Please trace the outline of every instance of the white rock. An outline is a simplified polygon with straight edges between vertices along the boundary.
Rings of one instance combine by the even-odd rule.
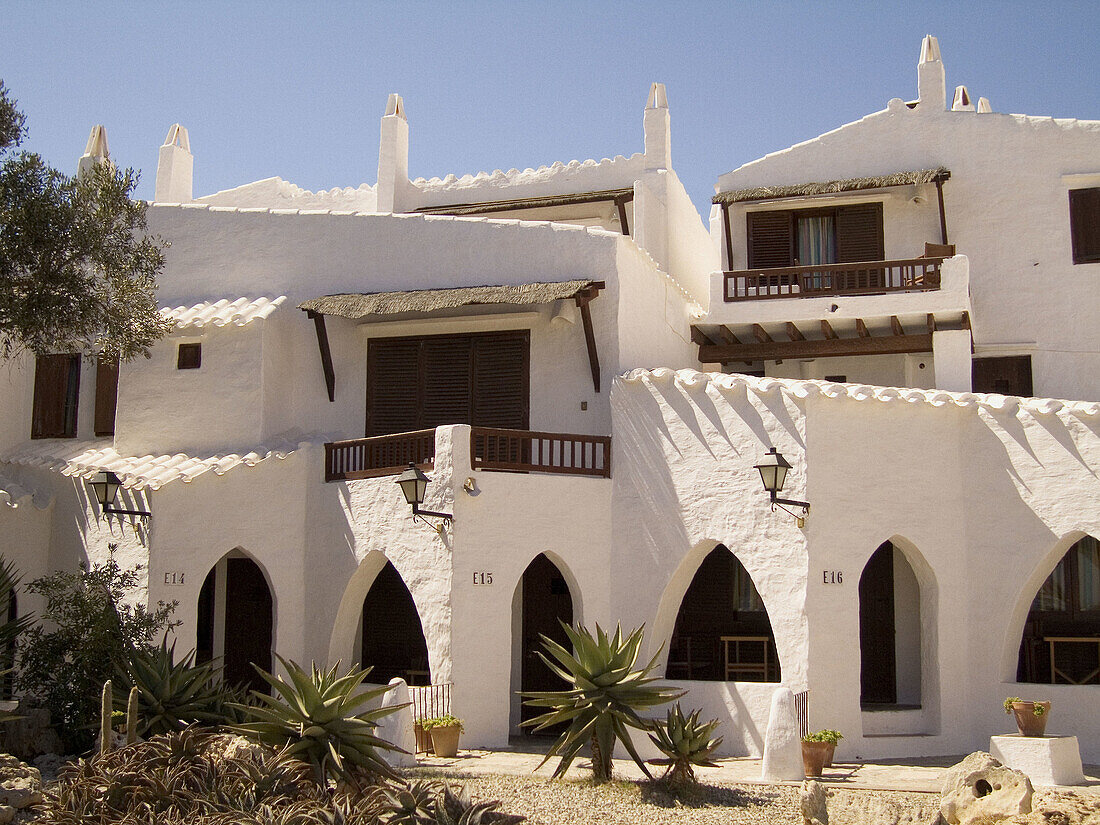
[[[779,687],[773,692],[769,720],[765,739],[761,778],[765,781],[779,781],[800,780],[804,778],[804,774],[801,756],[801,739],[794,704],[792,691],[786,687]]]
[[[829,825],[829,820],[826,799],[826,794],[824,786],[816,780],[804,780],[800,789],[800,805],[805,825]]]
[[[941,816],[950,825],[969,825],[973,823],[995,822],[1009,817],[1032,812],[1033,787],[1025,774],[1006,767],[987,753],[979,751],[971,754],[945,772],[941,795]]]

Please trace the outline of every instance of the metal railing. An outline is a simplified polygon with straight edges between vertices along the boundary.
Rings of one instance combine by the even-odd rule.
[[[471,456],[473,469],[555,473],[609,478],[611,471],[611,436],[552,433],[479,427],[471,427]]]
[[[418,465],[427,465],[434,461],[435,429],[428,429],[397,434],[334,442],[325,444],[325,479],[329,482],[369,478],[400,473],[412,462]]]
[[[816,297],[933,290],[940,289],[942,257],[830,264],[724,272],[724,301],[729,302],[796,297]]]
[[[419,687],[409,686],[410,697],[414,722],[423,719],[440,717],[451,713],[451,691],[453,687],[453,683],[438,683]],[[416,752],[427,752],[426,741],[423,737],[417,737]]]
[[[800,737],[805,737],[809,732],[808,713],[809,690],[798,693],[793,696],[796,717],[798,721]]]

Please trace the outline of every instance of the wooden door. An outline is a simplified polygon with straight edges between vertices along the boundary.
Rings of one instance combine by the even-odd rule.
[[[526,691],[552,691],[565,689],[569,686],[547,667],[538,654],[545,651],[540,636],[545,635],[571,651],[571,645],[558,620],[571,625],[573,621],[573,605],[567,584],[559,569],[545,555],[540,554],[529,565],[522,578],[522,605],[521,690]],[[543,712],[542,708],[532,708],[524,703],[520,717],[525,721]],[[531,733],[531,728],[524,728],[525,733]],[[557,733],[557,729],[543,733]]]
[[[887,542],[874,553],[864,569],[859,584],[861,674],[861,704],[893,704],[897,703],[893,555],[893,545]]]
[[[268,685],[253,668],[252,664],[270,672],[272,667],[273,601],[264,576],[258,565],[249,558],[228,558],[226,567],[227,573],[226,589],[224,671],[226,682],[231,685],[244,684],[251,689],[266,693],[270,691]]]

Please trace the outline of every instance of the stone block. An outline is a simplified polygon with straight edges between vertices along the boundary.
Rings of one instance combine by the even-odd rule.
[[[1035,785],[1080,785],[1086,783],[1078,741],[1075,736],[1026,737],[1016,734],[995,736],[990,737],[990,753],[1006,766],[1025,773]]]
[[[945,772],[942,789],[940,810],[942,818],[949,825],[976,825],[1032,812],[1033,789],[1029,778],[1023,773],[1004,766],[988,753],[974,752]]]

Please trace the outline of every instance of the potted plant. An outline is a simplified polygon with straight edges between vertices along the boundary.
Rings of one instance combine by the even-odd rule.
[[[1051,701],[1037,701],[1023,700],[1019,697],[1007,697],[1003,704],[1006,715],[1011,712],[1014,716],[1020,736],[1033,737],[1040,737],[1044,735],[1051,706]]]
[[[838,731],[830,730],[823,730],[816,732],[812,732],[802,737],[801,746],[804,772],[807,777],[821,777],[823,769],[827,764],[831,764],[831,758],[837,743],[843,737]]]
[[[424,724],[428,720],[424,717],[419,717],[414,720],[414,731],[417,753],[432,753],[432,748],[431,739],[429,731]]]
[[[460,735],[464,730],[462,721],[449,714],[443,716],[423,720],[422,726],[430,735],[433,751],[437,756],[447,758],[457,756]]]

